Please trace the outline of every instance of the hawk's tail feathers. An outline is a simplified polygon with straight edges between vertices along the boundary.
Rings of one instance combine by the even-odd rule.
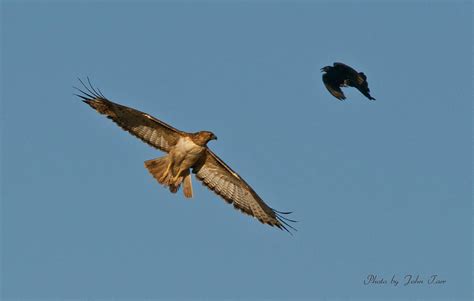
[[[192,185],[189,170],[181,173],[179,176],[174,176],[172,171],[171,162],[169,156],[166,156],[158,158],[152,159],[144,162],[145,166],[153,177],[161,184],[169,188],[170,192],[175,193],[179,190],[181,183],[183,183],[183,190],[185,197],[190,198],[193,196]]]
[[[170,165],[171,163],[168,156],[164,156],[164,157],[157,158],[149,160],[148,160],[144,162],[145,166],[153,177],[161,184],[166,185],[164,186],[169,186],[172,178],[171,167]]]

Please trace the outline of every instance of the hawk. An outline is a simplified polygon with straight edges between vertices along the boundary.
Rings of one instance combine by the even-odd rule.
[[[258,195],[251,186],[209,149],[207,145],[210,140],[217,140],[216,135],[209,131],[202,131],[191,133],[181,131],[169,125],[146,113],[113,102],[106,98],[99,89],[94,89],[89,80],[89,87],[79,80],[87,91],[76,88],[81,94],[74,94],[99,113],[104,115],[126,131],[153,147],[167,153],[165,156],[143,162],[152,176],[161,184],[169,188],[170,192],[176,193],[182,184],[184,196],[190,199],[193,195],[191,173],[194,173],[197,179],[237,209],[256,218],[262,223],[290,232],[288,228],[295,230],[288,222],[296,222],[284,216],[292,212],[280,212],[269,207]]]
[[[340,100],[346,99],[345,95],[340,88],[341,87],[349,86],[357,88],[361,93],[371,100],[376,100],[369,94],[370,90],[368,87],[367,79],[366,75],[362,72],[358,72],[349,66],[342,63],[335,62],[332,66],[326,66],[321,68],[321,72],[325,72],[322,77],[323,82],[330,93],[335,97]]]

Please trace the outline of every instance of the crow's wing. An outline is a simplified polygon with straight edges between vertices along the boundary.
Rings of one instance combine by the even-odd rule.
[[[328,74],[329,73],[325,73],[322,77],[323,82],[328,91],[335,97],[340,100],[344,100],[346,98],[344,94],[340,88],[340,85],[333,80]]]

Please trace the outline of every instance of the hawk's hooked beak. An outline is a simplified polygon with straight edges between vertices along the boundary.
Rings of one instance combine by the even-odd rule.
[[[217,136],[213,134],[211,137],[211,140],[217,140]]]

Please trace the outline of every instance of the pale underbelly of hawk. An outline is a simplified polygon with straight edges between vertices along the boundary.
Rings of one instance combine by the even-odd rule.
[[[176,145],[170,150],[169,154],[163,157],[145,161],[145,166],[156,180],[161,184],[169,188],[171,192],[176,193],[183,182],[183,194],[189,198],[193,196],[192,189],[192,185],[190,172],[190,168],[194,166],[201,157],[205,151],[205,147],[200,146],[196,144],[188,137],[181,137]]]

